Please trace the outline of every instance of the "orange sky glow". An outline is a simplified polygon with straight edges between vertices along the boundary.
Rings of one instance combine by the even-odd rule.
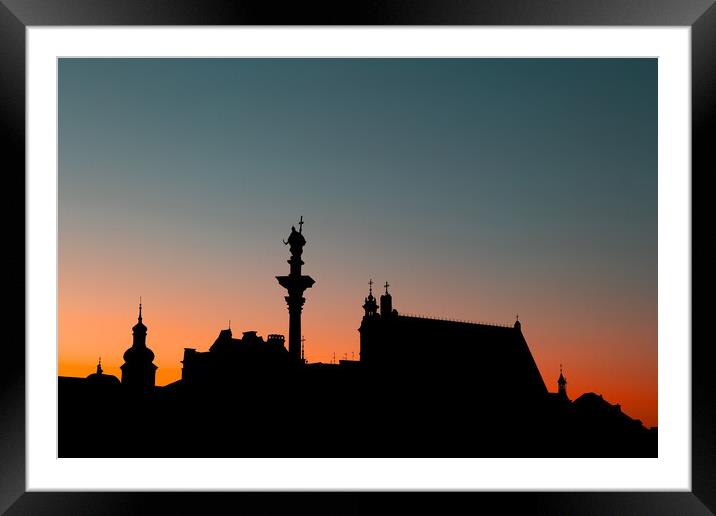
[[[288,334],[288,315],[281,288],[270,272],[287,273],[287,249],[277,240],[274,255],[267,260],[262,274],[191,274],[192,263],[165,267],[158,278],[126,264],[93,259],[94,266],[74,267],[61,261],[59,304],[59,376],[85,376],[93,372],[100,355],[105,373],[121,377],[122,354],[131,344],[131,327],[136,323],[139,293],[143,296],[144,322],[148,327],[148,346],[156,353],[157,385],[165,385],[179,379],[184,347],[206,351],[230,319],[234,334],[254,330],[264,337],[271,333]],[[601,394],[612,403],[620,403],[626,413],[650,426],[657,426],[657,353],[645,356],[639,351],[646,344],[656,349],[657,336],[655,320],[623,309],[629,301],[610,303],[608,299],[574,297],[558,294],[544,285],[544,296],[520,301],[522,329],[548,389],[554,392],[561,362],[568,381],[568,393],[572,399],[587,391]],[[304,270],[318,281],[307,293],[303,316],[306,358],[311,362],[329,362],[333,359],[358,358],[361,307],[368,285],[336,267],[326,267],[322,274],[311,263],[311,235],[309,231]],[[466,299],[448,285],[426,278],[425,289],[390,279],[395,308],[402,312],[469,320],[512,324],[515,302],[509,298],[527,293],[490,291],[489,281],[483,298]],[[509,369],[509,364],[493,364],[497,368]],[[610,324],[593,314],[600,313]]]

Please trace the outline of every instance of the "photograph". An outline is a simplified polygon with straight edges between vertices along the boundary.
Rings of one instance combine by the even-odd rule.
[[[57,59],[57,368],[58,458],[115,457],[533,457],[658,458],[659,66],[658,58],[243,57],[237,58],[61,57]]]

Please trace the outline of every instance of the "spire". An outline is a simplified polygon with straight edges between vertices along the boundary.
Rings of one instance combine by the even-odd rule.
[[[96,373],[97,375],[101,375],[103,372],[101,365],[101,355],[98,360],[98,363],[96,369]]]
[[[376,315],[378,310],[378,306],[374,297],[372,293],[372,287],[373,281],[371,278],[368,283],[369,283],[369,294],[366,298],[363,306],[365,313],[365,317],[371,317]]]
[[[384,286],[385,288],[385,294],[388,295],[389,295],[388,287],[390,286],[388,282],[386,281]]]
[[[560,374],[557,382],[558,386],[558,394],[562,397],[566,398],[567,400],[566,386],[567,382],[564,376],[563,375],[562,365],[560,362]]]
[[[138,317],[138,322],[133,326],[132,331],[135,338],[135,342],[134,345],[144,346],[144,339],[146,338],[147,328],[143,323],[142,310],[142,298],[140,297]]]

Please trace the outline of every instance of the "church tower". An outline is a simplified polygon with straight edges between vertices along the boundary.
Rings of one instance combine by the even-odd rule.
[[[386,280],[385,286],[385,294],[381,295],[380,300],[380,313],[382,318],[386,318],[392,316],[392,297],[388,291],[389,284]]]
[[[373,282],[372,279],[369,282],[369,294],[366,298],[363,306],[364,312],[364,317],[373,317],[377,316],[378,312],[378,306],[376,301],[372,293],[372,286]]]
[[[562,366],[560,363],[560,374],[557,382],[558,386],[558,396],[562,399],[568,400],[569,399],[567,395],[566,388],[567,381],[563,375],[562,370]]]
[[[154,389],[155,383],[155,375],[157,366],[153,364],[154,354],[146,345],[147,328],[142,321],[142,305],[140,299],[138,320],[137,324],[132,328],[133,338],[132,346],[124,353],[123,357],[125,362],[121,367],[122,375],[121,382],[127,389],[137,393],[149,393]]]

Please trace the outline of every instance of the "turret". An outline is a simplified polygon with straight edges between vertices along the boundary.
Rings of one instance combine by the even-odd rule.
[[[369,294],[366,298],[363,306],[364,312],[364,317],[374,317],[378,315],[378,306],[374,297],[372,293],[372,286],[373,282],[372,279],[369,282]]]
[[[562,369],[562,365],[560,363],[560,374],[557,382],[558,386],[558,394],[560,398],[567,400],[569,399],[567,395],[566,388],[567,383],[566,379],[563,375]]]
[[[386,280],[385,286],[385,292],[380,298],[380,313],[381,317],[386,318],[392,316],[392,297],[388,291],[389,284]]]

